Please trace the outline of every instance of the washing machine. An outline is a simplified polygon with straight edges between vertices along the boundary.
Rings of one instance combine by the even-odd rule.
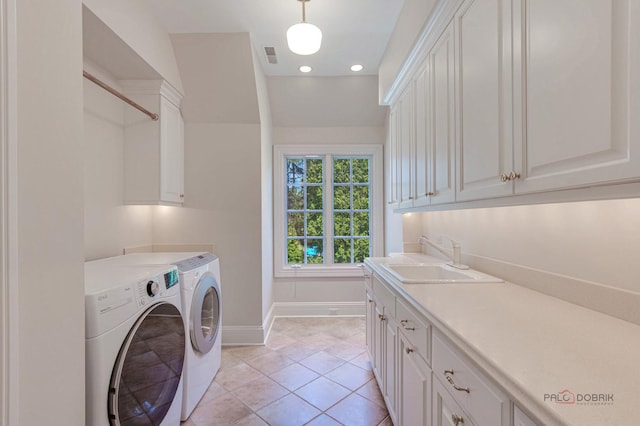
[[[122,261],[129,264],[172,264],[177,267],[180,279],[182,296],[182,311],[185,319],[187,338],[181,418],[185,420],[189,417],[209,387],[220,367],[221,361],[221,296],[219,259],[209,252],[179,252],[177,253],[139,253],[122,256]]]
[[[86,353],[86,424],[91,426],[118,425],[126,426],[149,425],[175,426],[180,424],[186,341],[177,267],[170,265],[127,265],[117,265],[110,261],[94,261],[85,263]]]

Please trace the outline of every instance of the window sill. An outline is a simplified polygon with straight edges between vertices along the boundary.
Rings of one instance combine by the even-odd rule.
[[[364,264],[353,264],[355,265],[335,266],[307,265],[300,265],[300,267],[291,267],[289,266],[277,268],[273,275],[277,278],[359,278],[364,277]]]

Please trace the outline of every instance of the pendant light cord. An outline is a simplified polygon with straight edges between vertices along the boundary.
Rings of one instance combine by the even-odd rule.
[[[307,1],[308,0],[301,0],[302,2],[302,22],[305,23],[306,21],[306,12],[305,5]]]

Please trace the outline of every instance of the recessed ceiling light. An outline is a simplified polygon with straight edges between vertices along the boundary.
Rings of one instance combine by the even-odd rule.
[[[309,66],[305,65],[301,66],[300,65],[299,70],[300,72],[307,73],[311,71],[313,69]]]
[[[363,65],[359,64],[355,64],[350,67],[350,70],[354,72],[358,72],[362,70],[364,68]]]

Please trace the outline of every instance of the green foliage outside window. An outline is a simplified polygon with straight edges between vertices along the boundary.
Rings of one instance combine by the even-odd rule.
[[[328,217],[329,223],[333,222],[333,238],[327,240],[333,244],[333,263],[345,264],[362,262],[364,258],[370,256],[371,247],[370,236],[370,158],[333,157],[332,166],[333,175],[331,192],[327,195],[333,197],[333,209]],[[287,225],[288,229],[287,264],[310,264],[325,263],[324,250],[325,223],[324,204],[324,160],[319,158],[288,158],[286,163],[287,171]]]

